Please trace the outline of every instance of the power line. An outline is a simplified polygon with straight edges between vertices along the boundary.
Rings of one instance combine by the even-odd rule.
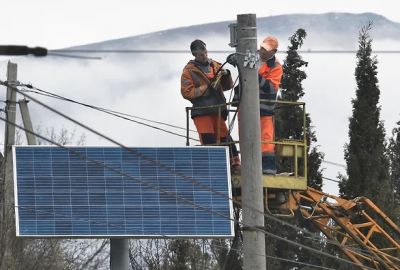
[[[313,264],[292,260],[286,258],[274,256],[272,256],[264,254],[256,254],[257,256],[261,256],[263,257],[281,261],[293,263],[299,265],[309,266],[318,269],[335,270],[332,268],[330,268]],[[122,226],[113,224],[114,223],[108,223],[92,220],[85,218],[81,218],[73,217],[72,220],[85,221],[89,221],[89,222],[101,225],[106,225],[111,226],[111,227],[120,229],[123,228]],[[56,215],[62,217],[69,217],[71,216],[61,214],[57,214],[53,211],[50,211],[34,209],[30,207],[18,206],[14,204],[11,206],[18,208],[26,209],[28,210],[32,210],[39,213],[51,214]],[[219,245],[213,244],[212,243],[212,247],[215,247],[222,250],[227,248]],[[166,239],[174,239],[174,238],[161,234],[162,237]],[[234,250],[239,252],[242,251],[236,248],[229,247],[230,250]],[[141,229],[140,233],[144,233],[143,229],[142,231]],[[6,204],[0,203],[1,205],[5,205]]]
[[[74,151],[69,148],[51,140],[43,136],[32,131],[28,130],[23,127],[12,122],[4,118],[0,117],[0,120],[13,125],[18,128],[25,131],[30,133],[42,139],[68,151],[81,158],[108,169],[131,179],[147,186],[150,188],[154,189],[166,194],[167,196],[171,196],[181,200],[185,203],[192,205],[208,212],[215,214],[239,224],[248,228],[250,228],[249,225],[234,219],[230,218],[230,217],[209,208],[200,206],[192,201],[189,200],[170,192],[163,190],[156,186],[148,183],[145,181],[136,178],[119,170],[114,168],[99,161],[90,159],[84,155],[76,151]],[[264,229],[258,228],[252,228],[278,240],[286,242],[289,244],[294,245],[318,254],[322,255],[344,262],[354,265],[358,265],[355,263],[350,261],[313,248],[279,236]],[[368,269],[372,269],[373,268],[365,267]]]
[[[177,136],[181,137],[186,138],[186,136],[181,134],[164,129],[151,125],[129,118],[128,117],[139,119],[150,122],[175,128],[182,129],[186,130],[187,129],[177,126],[162,122],[152,120],[133,115],[123,113],[104,108],[77,101],[72,99],[61,96],[35,87],[29,84],[21,84],[19,85],[25,87],[36,90],[40,92],[38,92],[31,90],[24,90],[25,92],[30,91],[30,92],[45,96],[54,98],[73,103],[93,109],[129,121],[142,125],[155,129]],[[200,140],[190,137],[188,138],[194,141],[198,141]],[[193,129],[189,131],[195,132]]]
[[[32,55],[38,57],[50,56],[57,57],[62,57],[79,59],[90,60],[100,60],[103,58],[96,56],[92,56],[78,55],[81,54],[131,54],[180,54],[182,53],[187,54],[192,53],[188,50],[163,50],[159,49],[157,50],[135,49],[61,49],[51,50],[41,47],[29,48],[31,47],[16,45],[0,45],[0,55],[19,56],[23,56]],[[316,50],[308,49],[306,50],[298,50],[298,53],[307,54],[356,54],[358,50]],[[371,53],[382,54],[399,54],[400,50],[376,50]],[[235,52],[228,50],[210,50],[209,53],[220,54],[230,54]],[[287,53],[287,51],[280,50],[276,53]]]
[[[43,57],[47,55],[66,57],[72,58],[87,59],[91,60],[92,59],[102,59],[99,57],[88,57],[84,56],[67,54],[55,53],[49,53],[49,52],[46,48],[42,47],[30,47],[22,45],[0,45],[0,55],[18,56],[22,56],[31,55],[38,57]]]
[[[189,50],[165,50],[157,49],[153,50],[143,49],[61,49],[57,50],[48,50],[49,54],[54,53],[61,53],[65,54],[72,53],[103,53],[110,54],[108,53],[131,54],[143,53],[148,54],[178,54],[182,53],[189,54],[192,52]],[[309,49],[305,50],[298,50],[297,53],[312,54],[352,54],[357,53],[357,50],[318,50]],[[390,54],[399,54],[400,50],[375,50],[371,53]],[[229,50],[208,50],[208,53],[223,54],[228,54],[235,53],[235,51]],[[288,51],[280,50],[276,53],[285,53]]]
[[[292,260],[286,258],[274,256],[258,254],[255,255],[275,260],[287,262],[299,265],[308,266],[316,269],[335,270],[332,268],[330,268],[313,264]],[[78,218],[74,217],[73,220],[86,221],[90,221],[91,223],[95,223],[101,225],[107,225],[115,228],[119,228],[119,229],[123,228],[122,226],[111,224],[113,223],[108,223],[90,220],[85,218]],[[53,212],[49,211],[34,209],[27,207],[18,206],[12,205],[15,207],[30,210],[32,210],[36,212],[55,215],[54,210]],[[215,247],[222,250],[227,248],[222,246],[221,246],[213,244],[212,243],[212,247]],[[161,235],[163,238],[172,240],[173,238],[166,235]],[[240,252],[241,250],[234,248],[229,247],[230,250],[234,250]],[[57,214],[61,217],[70,217],[67,215]],[[144,233],[143,229],[142,231],[138,231],[141,233]]]
[[[192,182],[194,184],[201,186],[207,190],[214,193],[235,203],[240,206],[244,206],[252,208],[253,211],[258,212],[266,217],[291,228],[309,235],[318,239],[322,239],[334,245],[339,246],[335,242],[324,239],[304,229],[298,227],[294,225],[277,218],[272,215],[245,205],[238,201],[232,199],[228,196],[209,187],[210,186],[205,186],[194,179],[185,175],[180,174],[176,172],[149,158],[142,154],[135,152],[131,149],[127,148],[120,143],[99,132],[98,132],[76,120],[71,118],[38,100],[22,92],[16,87],[8,85],[8,83],[0,81],[0,83],[6,86],[11,87],[16,91],[32,100],[40,105],[57,114],[88,130],[93,133],[99,136],[104,138],[109,141],[137,155],[158,166],[161,166],[168,171],[173,174],[180,177],[185,180]]]
[[[309,266],[317,269],[334,270],[336,269],[320,266],[313,264],[306,263],[299,261],[297,261],[281,257],[266,255],[268,254],[261,255],[263,254],[256,254],[257,256],[261,256],[263,257],[281,261],[288,262],[296,264],[305,266]],[[227,248],[219,245],[212,244],[214,245],[211,246],[216,247],[221,249],[222,250]],[[234,250],[239,252],[242,250],[235,248],[231,248],[229,249]]]
[[[49,53],[64,53],[62,54],[71,53],[104,53],[108,54],[111,53],[128,54],[132,54],[143,53],[150,54],[154,53],[155,54],[181,54],[179,53],[191,54],[191,50],[162,50],[156,49],[158,50],[136,49],[59,49],[57,50],[49,50]],[[226,50],[208,50],[208,53],[234,53],[234,51]]]
[[[322,177],[322,179],[323,179],[334,182],[338,183],[342,183],[341,182],[340,180],[337,180],[325,177]]]
[[[13,86],[9,86],[8,83],[0,81],[1,84],[11,87],[16,91],[35,102],[53,112],[86,129],[99,136],[104,138],[113,143],[131,152],[144,158],[148,161],[153,163],[158,166],[162,165],[153,160],[152,160],[145,156],[136,152],[133,152],[133,150],[125,147],[125,146],[103,134],[100,133],[74,119],[71,118],[38,100],[26,94],[21,92],[18,88]],[[243,206],[243,204],[237,201],[233,200],[224,194],[222,194],[218,191],[214,190],[208,186],[203,185],[194,179],[190,177],[180,174],[174,172],[167,168],[167,170],[176,175],[197,185],[199,185],[216,194],[234,202],[239,205]],[[312,233],[305,230],[289,223],[283,221],[271,215],[261,212],[256,209],[252,210],[258,212],[271,219],[282,224],[290,227],[296,230],[301,231],[314,237],[318,237]],[[330,244],[338,245],[337,243],[333,242]]]
[[[319,269],[333,270],[333,268],[330,268],[313,264],[311,264],[299,261],[291,260],[286,258],[274,256],[258,254],[255,255],[259,256],[263,257],[281,261],[293,263],[299,265],[309,266],[314,268]],[[90,220],[85,218],[78,218],[74,217],[73,220],[85,221],[89,221],[100,225],[107,225],[116,228],[123,228],[122,226],[111,224],[113,223],[108,223]],[[51,214],[55,214],[54,212],[42,210],[33,209],[29,207],[27,207],[17,206],[13,205],[14,207],[26,209],[35,211],[35,212]],[[226,247],[223,247],[218,245],[212,244],[212,246],[221,249],[226,249]],[[166,239],[173,239],[173,238],[166,235],[161,235],[162,237]],[[241,250],[234,248],[229,247],[231,248],[228,249],[238,251],[240,252]],[[70,216],[59,214],[57,214],[61,217],[68,217]],[[142,233],[145,231],[138,231]]]
[[[36,99],[25,93],[21,92],[21,90],[14,86],[9,85],[7,82],[0,81],[0,84],[13,88],[17,92],[28,98],[51,111],[74,123],[107,140],[131,152],[136,155],[141,157],[150,162],[158,166],[163,168],[177,176],[182,177],[182,179],[188,180],[195,184],[203,187],[212,192],[230,200],[243,207],[243,204],[230,198],[226,195],[213,189],[208,186],[203,185],[194,179],[185,175],[176,172],[168,168],[164,165],[156,161],[151,159],[144,155],[137,152],[132,149],[126,147],[120,143],[103,134],[68,116],[64,114]],[[269,214],[267,214],[256,209],[253,209],[253,211],[258,212],[269,218],[278,222],[282,224],[315,237],[323,240],[336,246],[340,246],[340,244],[316,236],[312,233],[304,229],[298,227],[287,222],[285,222]],[[320,254],[324,254],[323,252],[292,241],[275,235],[266,231],[265,230],[265,234],[270,236],[279,240],[293,242],[293,244],[306,249],[312,250]],[[327,257],[337,258],[330,254],[325,254]],[[346,262],[356,265],[352,262],[342,259],[340,259]],[[8,121],[5,118],[0,118],[0,119],[4,121]],[[28,131],[29,133],[34,134],[32,131]],[[24,128],[19,126],[19,128],[25,130]],[[18,126],[14,123],[10,123],[16,126]],[[258,228],[254,228],[258,230],[262,230]],[[226,217],[231,220],[232,220],[230,217]],[[233,220],[234,222],[238,221]]]
[[[28,98],[51,111],[74,123],[105,139],[136,155],[157,166],[161,167],[172,174],[180,177],[185,180],[190,181],[194,184],[198,185],[204,188],[213,193],[217,194],[223,198],[227,198],[231,200],[228,196],[211,188],[210,187],[200,183],[194,179],[190,177],[180,173],[178,173],[164,165],[150,158],[145,155],[125,146],[117,141],[99,132],[76,120],[64,114],[49,106],[35,98],[27,94],[22,92],[21,90],[16,87],[10,85],[6,82],[0,81],[0,84],[13,88],[17,92]],[[33,132],[27,131],[31,133]]]
[[[67,98],[51,92],[43,90],[33,86],[30,84],[20,84],[20,86],[23,86],[28,88],[37,90],[38,91],[30,90],[23,90],[26,92],[30,92],[49,97],[57,99],[66,101],[87,107],[94,109],[99,110],[106,113],[110,112],[116,114],[130,117],[142,120],[149,122],[167,126],[170,127],[179,129],[187,131],[186,130],[186,128],[170,124],[163,122],[153,120],[135,115],[119,112],[114,110],[108,109],[94,105],[92,105],[74,100],[70,98]],[[189,131],[194,132],[198,132],[195,130],[189,129]]]
[[[357,50],[315,50],[309,49],[307,50],[298,50],[299,53],[303,53],[308,54],[306,53],[313,54],[354,54],[358,52]],[[399,54],[400,52],[400,50],[372,50],[372,53],[387,54]],[[282,53],[287,52],[285,51],[279,51]]]
[[[88,57],[77,55],[70,55],[71,52],[76,54],[83,53],[116,53],[125,54],[148,53],[152,53],[161,54],[165,53],[170,54],[187,53],[191,53],[191,51],[186,49],[184,50],[171,50],[155,49],[151,50],[145,49],[61,49],[49,50],[43,47],[30,47],[18,45],[0,45],[0,55],[11,55],[18,56],[33,55],[38,57],[42,57],[48,55],[67,57],[79,58],[88,59],[100,59],[97,57]],[[357,50],[334,50],[330,49],[328,50],[320,49],[314,50],[310,48],[306,50],[298,50],[299,53],[320,54],[352,54],[357,53]],[[381,53],[396,54],[400,53],[400,50],[375,50],[371,53]],[[234,51],[228,50],[209,50],[208,53],[234,53]],[[285,53],[288,51],[281,50],[277,53]]]
[[[102,60],[102,57],[96,57],[82,56],[69,54],[55,53],[50,53],[52,52],[48,53],[49,56],[53,56],[62,57],[78,59],[91,60]]]
[[[68,98],[62,96],[54,93],[49,92],[33,86],[29,84],[21,84],[21,86],[24,86],[28,88],[34,89],[43,93],[47,94],[47,96],[74,103],[84,106],[103,111],[104,112],[109,112],[117,114],[134,118],[142,120],[149,122],[167,126],[183,130],[187,131],[186,130],[186,128],[174,125],[159,121],[152,120],[147,118],[140,117],[136,115],[129,114],[120,112],[102,107],[81,102]],[[198,132],[195,130],[189,129],[189,131],[194,132]],[[37,92],[32,91],[32,92],[40,94],[41,93]]]
[[[95,109],[100,110],[104,112],[110,112],[116,114],[130,117],[162,125],[179,129],[187,131],[186,130],[186,128],[166,123],[145,118],[130,114],[120,112],[102,107],[81,102],[68,98],[62,96],[42,89],[36,87],[30,84],[19,84],[22,86],[32,89],[34,89],[45,94],[47,95],[45,96],[51,97],[70,102]],[[198,131],[189,129],[189,131],[193,132],[197,132]],[[40,93],[32,91],[33,92],[39,94],[41,94]]]
[[[178,126],[158,121],[148,119],[134,115],[128,114],[123,113],[93,105],[76,101],[69,98],[64,97],[54,93],[40,89],[29,84],[20,84],[20,86],[26,87],[30,89],[34,89],[41,92],[37,92],[32,90],[25,90],[27,91],[38,94],[58,99],[70,102],[77,104],[97,110],[126,120],[131,121],[131,119],[127,119],[124,117],[122,117],[119,115],[131,117],[149,122],[167,126],[179,129],[186,130],[186,129]],[[345,168],[345,165],[339,163],[326,160],[322,160],[322,162],[336,166]],[[322,177],[323,179],[334,182],[340,183],[340,181],[324,177]],[[190,139],[197,141],[200,141],[191,137]],[[141,122],[133,121],[136,123],[142,124]],[[184,136],[185,135],[175,134],[174,135]],[[195,130],[191,130],[189,131],[196,132]],[[232,128],[230,126],[230,131]],[[236,78],[235,84],[237,80]],[[165,130],[160,129],[163,131]],[[149,126],[152,127],[154,126]]]
[[[32,89],[34,89],[41,92],[36,92],[32,90],[29,91],[31,92],[54,98],[78,104],[87,107],[104,112],[105,113],[109,113],[117,117],[122,118],[126,120],[131,120],[124,117],[121,117],[119,115],[126,116],[131,117],[150,122],[167,126],[180,129],[186,130],[187,129],[181,127],[169,124],[162,122],[152,120],[141,117],[135,115],[127,114],[111,110],[88,104],[80,102],[55,94],[48,91],[43,90],[33,86],[30,84],[19,84],[22,86]],[[322,160],[322,162],[336,166],[342,167],[345,168],[346,166],[342,164],[335,162],[327,160]],[[325,177],[321,177],[324,179],[333,182],[340,183],[340,181]],[[196,132],[195,130],[191,130],[189,131]],[[198,140],[191,138],[190,139],[198,141]],[[235,84],[237,80],[237,78],[236,77]],[[116,114],[120,114],[118,115],[114,115]],[[231,126],[230,129],[231,131]],[[182,136],[184,135],[179,135]]]
[[[140,157],[151,163],[164,169],[174,175],[191,182],[204,188],[211,192],[217,194],[223,198],[231,199],[228,196],[221,192],[219,192],[203,184],[192,178],[181,173],[178,173],[166,166],[150,158],[145,155],[125,146],[119,142],[105,135],[82,123],[53,108],[27,94],[22,92],[16,87],[8,85],[8,83],[0,81],[0,84],[2,84],[12,88],[17,92],[28,98],[49,110],[53,112],[83,128],[97,135],[98,136],[103,138],[114,144],[119,146],[124,149],[134,154],[135,155]]]
[[[340,167],[345,168],[346,168],[346,166],[342,164],[335,162],[326,160],[322,160],[323,163],[325,163]]]
[[[228,217],[219,212],[199,205],[190,200],[178,195],[174,192],[170,192],[160,188],[152,184],[124,172],[100,161],[89,158],[85,155],[68,147],[56,142],[37,133],[29,130],[21,126],[6,119],[7,118],[0,117],[3,122],[10,124],[43,140],[59,147],[73,154],[82,159],[107,169],[130,179],[148,187],[164,194],[180,200],[191,205],[203,210],[216,214],[224,218]],[[122,148],[129,151],[136,155],[141,156],[141,155],[132,149],[122,146]],[[153,160],[146,159],[146,161],[150,162]],[[228,218],[233,221],[237,222],[229,217]]]
[[[41,95],[58,99],[66,101],[87,107],[121,118],[126,120],[135,122],[136,123],[145,125],[152,128],[158,129],[165,132],[170,133],[172,132],[156,127],[137,121],[123,117],[124,116],[130,117],[162,125],[179,129],[186,131],[186,128],[181,127],[163,122],[152,120],[134,115],[123,113],[116,111],[85,103],[61,96],[57,94],[38,88],[30,84],[26,84],[20,83],[19,86],[27,87],[27,88],[36,90],[40,92],[38,92],[31,90],[24,90]],[[322,162],[336,166],[345,168],[346,166],[342,164],[335,162],[327,160],[322,160]],[[187,136],[175,133],[171,133],[174,135],[187,138],[185,137]],[[192,138],[188,138],[195,141],[199,141],[198,139]],[[189,129],[189,131],[193,132],[197,132],[197,131]],[[238,78],[237,76],[235,84]]]

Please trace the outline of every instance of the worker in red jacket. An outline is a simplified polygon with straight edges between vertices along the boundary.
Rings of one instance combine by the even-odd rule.
[[[226,108],[226,100],[223,92],[232,88],[233,84],[232,78],[229,70],[221,69],[221,64],[209,58],[207,52],[206,45],[203,41],[196,39],[191,43],[190,48],[195,60],[190,60],[184,68],[181,77],[181,92],[182,96],[193,104],[193,108],[191,111],[191,116],[193,120],[200,137],[201,144],[206,145],[214,145],[217,143],[218,125],[219,125],[219,138],[221,143],[229,143],[233,141],[229,133],[228,127],[225,122],[228,112]],[[230,155],[231,159],[231,168],[233,173],[240,173],[240,158],[235,144],[229,144]],[[221,105],[221,116],[218,115],[218,106],[213,105]]]
[[[278,47],[278,41],[276,37],[268,36],[261,43],[259,52],[261,64],[258,71],[260,100],[277,100],[277,95],[283,72],[282,66],[275,55]],[[276,174],[275,145],[270,143],[264,143],[274,141],[274,118],[273,120],[275,103],[270,103],[260,102],[260,109],[261,131],[262,151],[262,168],[263,174]]]

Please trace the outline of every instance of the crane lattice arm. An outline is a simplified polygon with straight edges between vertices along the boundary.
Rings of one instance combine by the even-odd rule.
[[[360,269],[367,269],[366,266],[375,269],[387,269],[400,270],[400,228],[381,210],[369,199],[362,197],[357,198],[353,200],[348,200],[335,196],[327,194],[308,187],[305,191],[292,191],[288,206],[294,211],[299,208],[303,216],[308,219],[324,233],[329,240],[336,242],[338,247],[347,255],[347,257],[360,266]]]

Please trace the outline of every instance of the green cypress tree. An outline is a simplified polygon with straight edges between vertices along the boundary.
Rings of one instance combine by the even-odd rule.
[[[298,49],[302,46],[307,32],[303,29],[298,29],[289,39],[291,44],[288,46],[287,55],[283,67],[283,75],[281,85],[282,90],[280,100],[297,102],[303,97],[305,93],[301,82],[308,77],[302,67],[307,67],[308,62],[304,61],[298,53]],[[299,106],[285,106],[281,109],[278,109],[276,115],[276,134],[277,138],[281,138],[302,139],[303,135],[303,108]],[[315,133],[311,127],[311,117],[306,113],[306,126],[308,153],[308,164],[307,169],[308,181],[308,185],[319,190],[322,188],[322,171],[320,167],[323,159],[323,153],[319,152],[316,146],[317,138]],[[291,170],[291,161],[280,158],[278,168],[283,171]]]
[[[305,93],[301,82],[308,77],[303,69],[309,64],[298,54],[298,49],[301,47],[306,36],[306,31],[303,29],[299,29],[289,38],[290,44],[288,47],[287,56],[283,65],[283,76],[281,84],[282,91],[281,92],[280,100],[297,102],[303,97]],[[304,134],[303,119],[304,112],[302,106],[290,106],[282,105],[277,107],[275,116],[276,128],[275,132],[278,139],[291,139],[302,140]],[[323,154],[318,151],[317,147],[313,146],[317,141],[316,135],[311,128],[311,121],[310,116],[306,113],[306,125],[305,130],[307,138],[308,152],[308,185],[320,190],[322,187],[322,171],[320,167],[323,158]],[[320,265],[322,264],[321,258],[311,253],[293,246],[286,243],[266,237],[267,251],[267,255],[290,259],[296,258],[300,261]],[[266,219],[266,226],[267,230],[295,241],[321,250],[323,243],[311,240],[297,231],[285,228]],[[269,259],[268,260],[271,269],[305,269],[296,264]],[[293,163],[292,159],[278,157],[278,169],[281,171],[292,171]],[[293,220],[293,223],[300,227],[306,228],[309,230],[315,230],[308,222],[304,222],[301,218]],[[299,173],[302,174],[302,164],[299,164]]]
[[[396,218],[399,222],[400,218],[400,211],[398,210],[400,205],[400,120],[397,124],[397,127],[394,128],[392,132],[392,136],[389,141],[389,146],[390,168],[390,175],[394,193],[394,207],[397,211],[395,219]]]
[[[359,45],[357,53],[357,65],[355,71],[356,82],[357,86],[356,93],[356,98],[352,100],[353,108],[352,114],[349,125],[349,142],[345,147],[345,158],[347,166],[347,177],[342,177],[342,181],[339,186],[341,195],[345,197],[352,198],[359,196],[365,196],[370,198],[384,211],[390,209],[392,202],[392,195],[389,172],[389,163],[386,151],[384,126],[380,118],[380,110],[379,101],[380,91],[378,86],[377,71],[377,60],[376,56],[372,56],[372,40],[369,34],[373,23],[371,22],[362,28],[359,34]]]

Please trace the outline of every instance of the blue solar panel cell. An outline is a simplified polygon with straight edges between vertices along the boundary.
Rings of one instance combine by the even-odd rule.
[[[229,237],[233,235],[233,223],[231,219],[232,205],[230,199],[230,184],[227,149],[222,147],[140,148],[125,149],[114,147],[69,147],[68,149],[44,146],[18,146],[14,148],[15,180],[16,186],[17,232],[18,236],[51,237],[104,237],[115,236],[138,237]]]

